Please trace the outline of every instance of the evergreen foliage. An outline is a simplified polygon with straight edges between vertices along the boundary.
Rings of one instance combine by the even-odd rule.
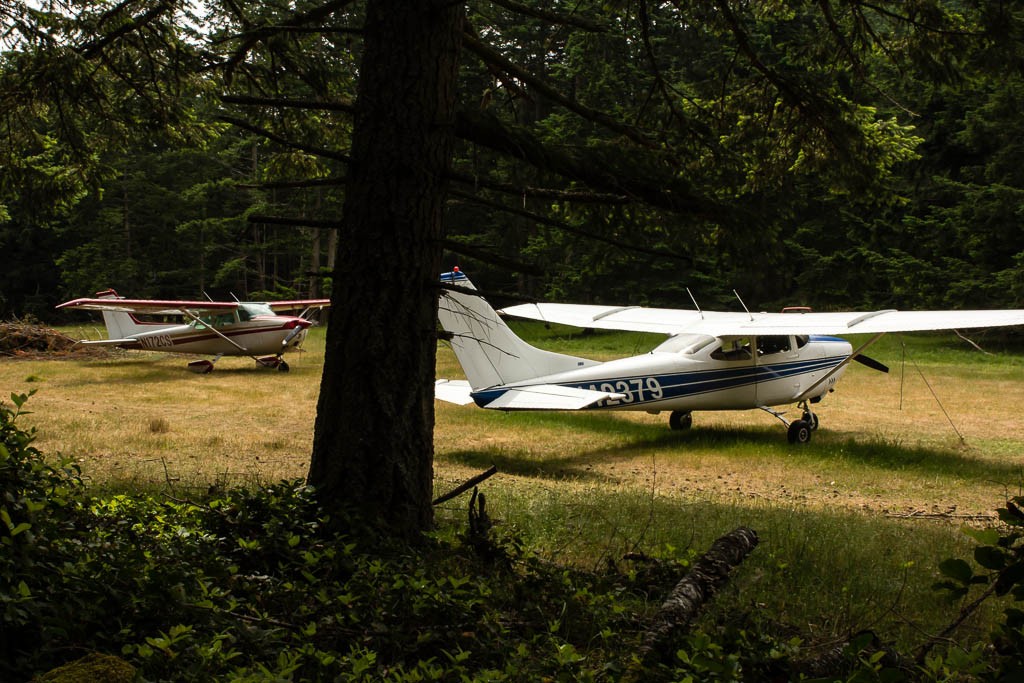
[[[689,286],[704,306],[731,305],[734,287],[756,308],[802,303],[820,307],[1019,307],[1024,290],[1018,209],[1020,50],[1012,39],[1021,12],[1013,2],[955,8],[937,0],[912,4],[843,2],[792,4],[575,3],[571,11],[559,5],[470,2],[468,20],[481,42],[464,48],[459,94],[464,111],[481,111],[504,127],[519,126],[550,153],[573,154],[585,167],[607,166],[620,176],[664,173],[704,208],[669,211],[624,193],[602,192],[468,138],[456,153],[447,217],[450,266],[460,261],[494,288],[575,301],[687,306]],[[111,286],[133,296],[196,297],[204,290],[254,298],[282,293],[323,294],[344,189],[359,43],[360,4],[237,7],[210,2],[201,16],[177,3],[140,3],[134,20],[148,31],[114,30],[100,3],[85,5],[76,18],[15,3],[7,9],[14,21],[0,58],[0,90],[5,110],[0,178],[0,312],[51,317],[55,302]],[[333,10],[334,21],[322,30],[289,31],[270,41],[266,32],[302,22],[308,27]],[[201,67],[216,58],[226,70],[228,92],[216,104],[217,71]]]

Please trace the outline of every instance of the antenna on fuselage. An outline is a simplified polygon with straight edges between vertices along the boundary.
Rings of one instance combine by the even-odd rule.
[[[734,288],[733,290],[734,294],[741,304],[741,305],[747,313],[749,317],[751,322],[754,322],[754,319],[751,313],[738,293]]]
[[[702,321],[704,318],[703,313],[700,307],[690,289],[687,286],[686,290],[701,317]]]

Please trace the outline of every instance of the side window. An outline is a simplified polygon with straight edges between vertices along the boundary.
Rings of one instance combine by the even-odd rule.
[[[724,340],[722,346],[711,353],[710,357],[717,360],[732,361],[737,361],[750,360],[752,357],[750,340],[745,338],[738,338]]]
[[[802,348],[809,343],[809,335],[799,335],[795,337],[796,345],[798,349]]]
[[[770,355],[790,351],[790,338],[787,336],[761,336],[757,338],[757,347],[758,355]]]
[[[238,319],[233,311],[232,312],[209,317],[202,320],[208,325],[215,328],[219,328],[228,325],[234,324]]]

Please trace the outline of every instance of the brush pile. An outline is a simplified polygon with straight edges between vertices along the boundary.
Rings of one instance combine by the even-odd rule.
[[[23,357],[83,355],[95,353],[95,349],[87,351],[88,347],[76,346],[77,341],[53,329],[45,326],[31,319],[0,322],[0,357]]]

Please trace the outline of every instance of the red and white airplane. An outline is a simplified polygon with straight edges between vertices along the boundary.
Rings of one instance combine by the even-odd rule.
[[[668,410],[672,429],[689,429],[693,411],[762,409],[786,424],[790,443],[806,443],[819,422],[811,407],[832,391],[851,360],[884,371],[888,369],[861,353],[885,333],[1024,325],[1024,310],[823,312],[750,313],[563,304],[524,304],[502,309],[502,314],[583,328],[626,330],[667,334],[669,339],[646,354],[603,362],[549,352],[532,346],[518,337],[480,295],[466,276],[457,270],[441,275],[440,321],[468,380],[437,380],[434,396],[450,402],[501,410],[641,410],[656,414]],[[773,406],[796,404],[802,411],[801,417],[789,422]],[[868,334],[872,337],[856,349],[838,334]]]
[[[109,339],[101,340],[80,340],[80,344],[213,356],[213,360],[202,359],[190,362],[187,368],[198,373],[209,373],[221,356],[250,356],[261,366],[287,372],[289,367],[282,357],[283,353],[300,348],[313,321],[304,317],[309,311],[330,306],[330,299],[278,301],[262,303],[131,299],[121,297],[112,289],[97,293],[94,298],[80,298],[60,304],[57,308],[97,310],[102,312]],[[177,324],[141,321],[136,315],[181,316],[189,322]],[[279,315],[276,311],[302,311],[301,315]]]

